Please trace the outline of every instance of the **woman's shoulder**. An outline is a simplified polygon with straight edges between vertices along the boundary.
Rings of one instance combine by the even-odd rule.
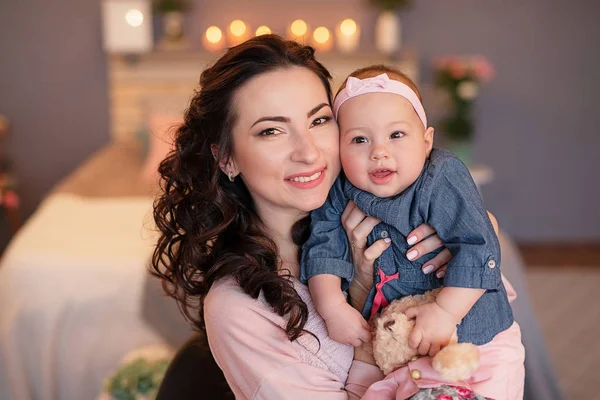
[[[255,299],[243,291],[243,290],[233,277],[223,278],[213,283],[204,301],[204,316],[206,323],[219,322],[225,326],[233,322],[242,320],[247,322],[249,318],[264,318],[279,326],[284,326],[283,318],[277,315],[265,301],[262,295]]]

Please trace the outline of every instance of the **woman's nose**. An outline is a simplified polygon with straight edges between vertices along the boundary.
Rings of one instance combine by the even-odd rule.
[[[380,160],[389,158],[389,152],[386,146],[380,145],[378,145],[373,148],[371,152],[371,159],[374,160]]]
[[[319,159],[320,155],[320,151],[316,144],[315,137],[308,131],[301,134],[296,135],[296,139],[294,142],[294,149],[292,153],[292,161],[301,162],[311,164],[315,162]]]

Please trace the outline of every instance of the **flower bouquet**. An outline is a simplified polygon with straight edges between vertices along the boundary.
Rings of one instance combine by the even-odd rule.
[[[482,84],[491,80],[495,74],[493,66],[485,57],[479,55],[475,56],[445,56],[435,61],[435,83],[437,91],[443,96],[447,111],[441,121],[439,128],[441,132],[450,142],[449,148],[453,145],[460,148],[469,147],[474,134],[473,111],[474,103],[480,92]],[[463,149],[451,149],[461,157],[466,164],[470,163],[470,156],[464,153],[462,157],[460,153],[469,150]]]
[[[97,400],[150,400],[155,399],[165,374],[173,357],[173,351],[169,348],[157,345],[135,350],[125,356],[116,370],[106,379],[105,386],[105,390]]]

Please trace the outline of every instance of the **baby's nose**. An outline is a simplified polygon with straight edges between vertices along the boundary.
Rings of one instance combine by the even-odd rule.
[[[374,160],[379,160],[389,158],[389,153],[386,147],[384,146],[377,146],[372,150],[371,157]]]

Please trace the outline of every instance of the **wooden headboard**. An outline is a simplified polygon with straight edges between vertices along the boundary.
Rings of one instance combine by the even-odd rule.
[[[109,92],[111,127],[111,138],[115,141],[134,141],[137,133],[147,119],[149,114],[155,112],[180,113],[186,108],[194,89],[198,87],[200,72],[218,59],[219,55],[202,52],[159,51],[133,57],[110,56],[109,61]],[[326,53],[316,56],[329,70],[333,77],[333,87],[334,93],[345,77],[354,70],[371,64],[382,63],[397,67],[418,83],[418,65],[416,55],[407,53],[399,61],[388,61],[380,55],[357,54],[349,55]]]

